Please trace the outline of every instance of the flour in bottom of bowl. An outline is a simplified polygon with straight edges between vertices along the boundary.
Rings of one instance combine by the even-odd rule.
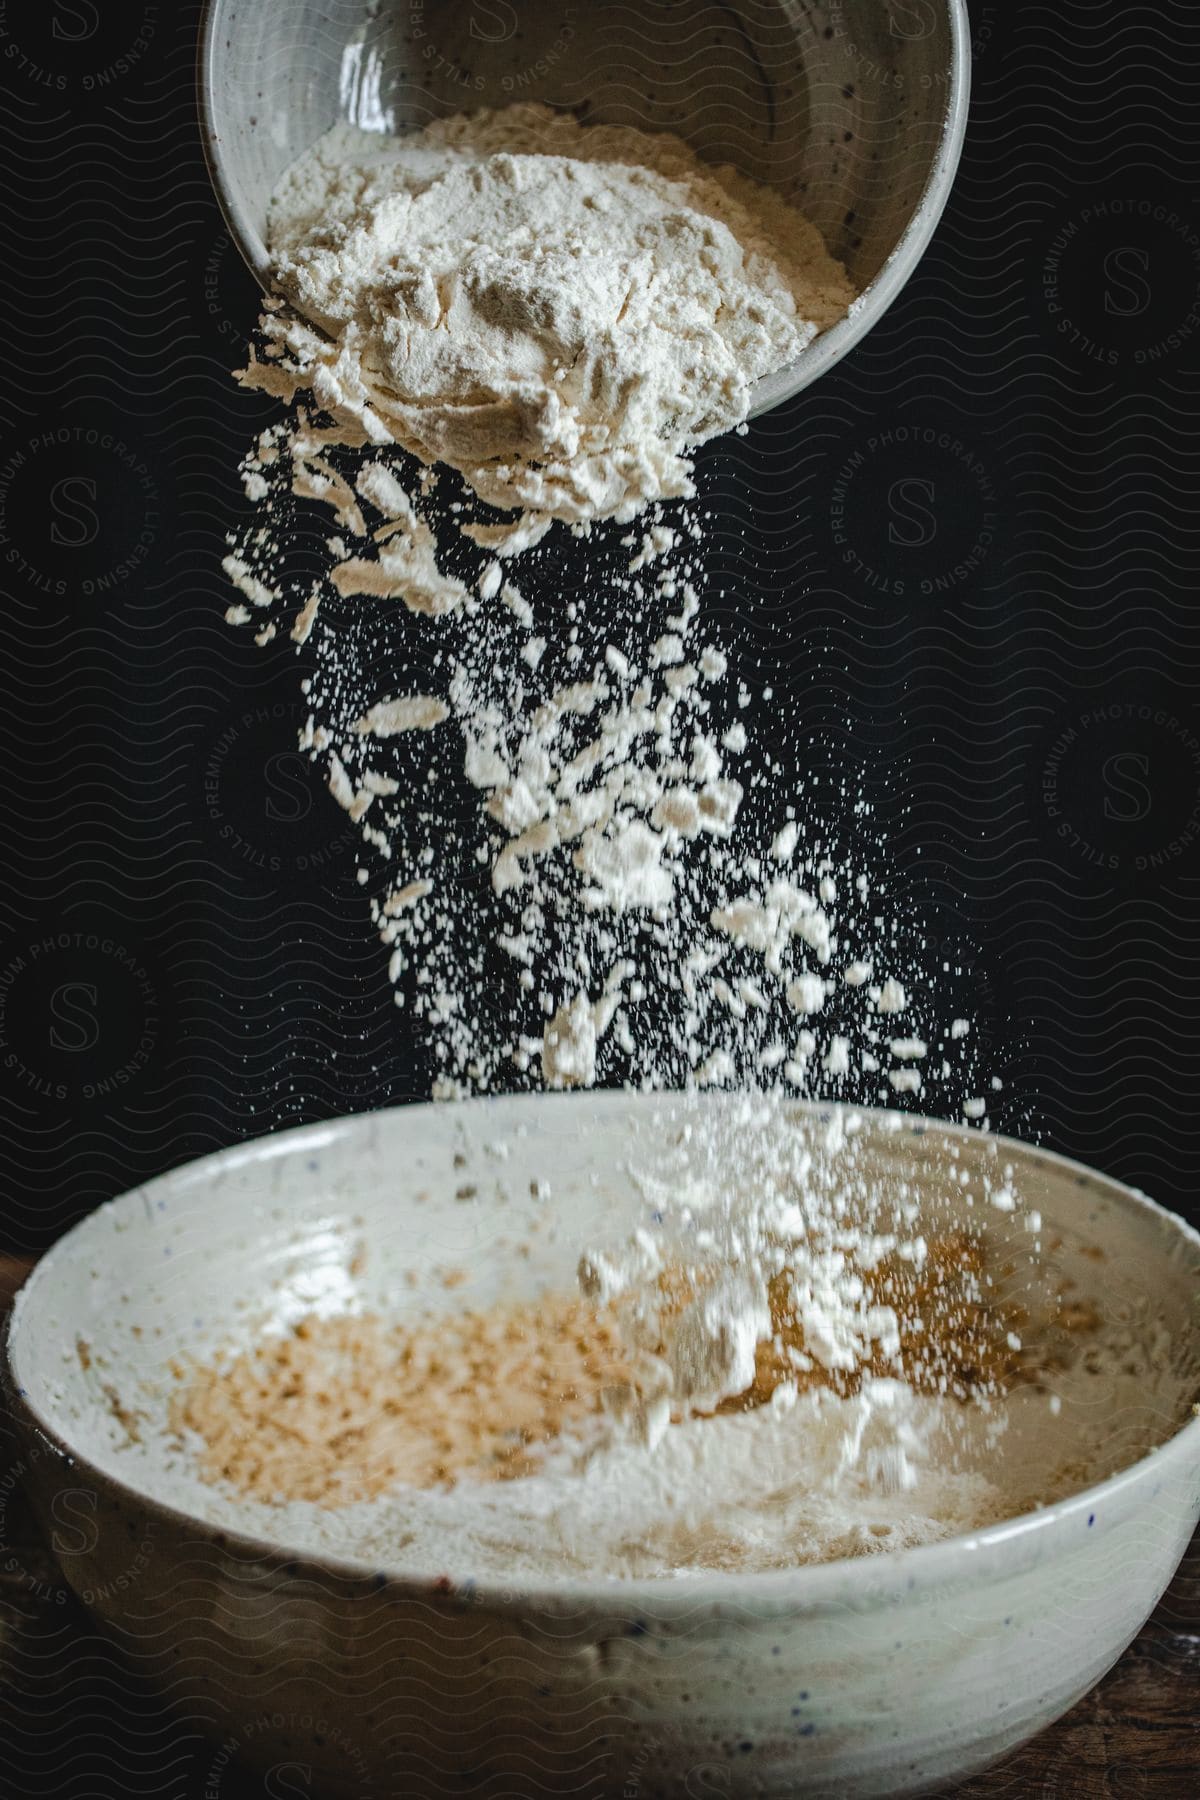
[[[707,1413],[661,1402],[658,1420],[636,1430],[627,1402],[634,1359],[611,1313],[564,1294],[395,1324],[368,1314],[309,1319],[181,1376],[172,1400],[176,1471],[188,1481],[190,1507],[216,1524],[306,1549],[407,1571],[489,1579],[682,1577],[707,1570],[764,1571],[927,1544],[988,1526],[1106,1478],[1160,1442],[1173,1401],[1171,1346],[1101,1329],[1094,1311],[1078,1305],[1031,1337],[1026,1364],[966,1399],[862,1368],[837,1383],[819,1368],[776,1383],[761,1405],[733,1395]],[[1000,1309],[986,1326],[1001,1346],[1011,1340]],[[977,1368],[978,1349],[959,1350]]]
[[[653,1445],[618,1430],[597,1411],[547,1448],[535,1471],[509,1479],[469,1479],[423,1487],[394,1482],[373,1498],[341,1504],[250,1498],[226,1480],[209,1485],[197,1477],[197,1441],[189,1432],[172,1489],[194,1511],[213,1524],[295,1547],[418,1574],[494,1580],[683,1578],[707,1571],[768,1571],[930,1544],[1000,1522],[1102,1480],[1153,1447],[1165,1430],[1141,1374],[1121,1373],[1112,1359],[1100,1400],[1094,1361],[1057,1375],[1053,1394],[1028,1385],[996,1403],[967,1403],[918,1392],[901,1380],[870,1376],[852,1396],[817,1386],[796,1394],[784,1388],[763,1408],[675,1421]]]
[[[621,1430],[597,1409],[506,1479],[467,1478],[423,1487],[396,1480],[372,1499],[337,1502],[345,1487],[346,1466],[330,1451],[326,1500],[248,1498],[225,1480],[208,1490],[202,1507],[208,1516],[260,1536],[423,1573],[447,1570],[482,1578],[563,1576],[664,1577],[711,1569],[763,1570],[901,1548],[950,1536],[1005,1517],[1010,1503],[977,1467],[953,1467],[963,1450],[959,1403],[917,1393],[898,1379],[870,1378],[853,1397],[815,1388],[800,1394],[781,1388],[766,1408],[677,1421],[651,1445]],[[483,1439],[450,1404],[434,1396],[428,1403],[455,1439]],[[989,1434],[987,1414],[977,1415],[979,1463]]]
[[[1055,1217],[1030,1204],[1039,1172],[994,1139],[900,1131],[898,1115],[810,1117],[742,1098],[721,1108],[651,1110],[607,1143],[627,1159],[611,1192],[598,1153],[545,1188],[543,1151],[516,1133],[475,1146],[456,1136],[440,1214],[431,1190],[415,1191],[400,1253],[362,1219],[345,1242],[345,1269],[309,1268],[310,1233],[269,1260],[278,1294],[247,1284],[237,1313],[147,1398],[146,1427],[128,1454],[172,1500],[218,1527],[380,1568],[466,1580],[682,1578],[705,1570],[768,1571],[932,1543],[1000,1522],[1096,1483],[1139,1459],[1181,1424],[1198,1388],[1193,1352],[1174,1343],[1138,1279],[1089,1235],[1074,1182]],[[435,1262],[429,1245],[462,1243],[462,1265]],[[513,1209],[525,1183],[538,1190],[521,1213]]]
[[[1004,1499],[981,1473],[946,1469],[935,1460],[935,1439],[946,1436],[945,1402],[917,1395],[901,1383],[882,1380],[849,1400],[815,1389],[789,1406],[675,1423],[654,1448],[604,1433],[562,1448],[534,1477],[503,1484],[461,1484],[449,1490],[406,1490],[344,1512],[325,1543],[385,1558],[391,1565],[526,1579],[550,1576],[679,1577],[705,1570],[767,1570],[931,1542],[1005,1516]]]

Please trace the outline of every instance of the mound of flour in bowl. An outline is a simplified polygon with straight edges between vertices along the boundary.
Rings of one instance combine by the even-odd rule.
[[[1068,1488],[1162,1427],[1147,1382],[1172,1379],[1162,1347],[1145,1359],[1113,1331],[1111,1411],[1092,1388],[1104,1321],[1087,1305],[1063,1315],[1055,1297],[1071,1289],[1064,1264],[1040,1273],[1027,1253],[1041,1220],[980,1204],[1005,1174],[998,1141],[953,1135],[931,1156],[924,1132],[872,1128],[849,1110],[799,1120],[793,1107],[732,1095],[714,1105],[675,1101],[628,1116],[626,1144],[605,1140],[621,1168],[615,1217],[584,1253],[575,1294],[565,1279],[577,1234],[601,1232],[614,1191],[594,1167],[565,1171],[553,1131],[533,1161],[522,1131],[452,1155],[446,1206],[478,1213],[467,1241],[488,1246],[456,1268],[427,1263],[417,1230],[400,1266],[386,1260],[373,1278],[371,1238],[353,1247],[363,1309],[237,1325],[194,1362],[173,1364],[166,1451],[203,1516],[299,1545],[316,1544],[386,1565],[487,1574],[679,1575],[702,1568],[763,1569],[911,1546],[994,1522]],[[155,1369],[148,1418],[163,1418],[164,1389]]]
[[[855,291],[814,227],[781,198],[727,167],[709,168],[679,137],[594,125],[530,104],[433,121],[421,133],[395,139],[341,124],[320,141],[287,175],[270,209],[270,240],[278,287],[306,322],[276,314],[273,341],[321,405],[375,443],[396,442],[428,464],[450,464],[489,503],[571,521],[630,516],[650,501],[692,492],[686,449],[744,420],[755,381],[792,361],[851,305]]]
[[[770,1570],[912,1547],[993,1525],[1104,1479],[1162,1442],[1170,1419],[1185,1417],[1194,1379],[1148,1306],[1132,1314],[1123,1302],[1137,1284],[1126,1279],[1109,1317],[1071,1276],[1097,1247],[1072,1231],[1042,1269],[1029,1269],[1007,1212],[968,1240],[953,1223],[965,1213],[961,1195],[916,1206],[832,1165],[848,1210],[835,1234],[810,1189],[807,1209],[819,1232],[848,1251],[844,1269],[777,1206],[770,1232],[781,1240],[796,1312],[739,1372],[716,1337],[700,1357],[691,1298],[713,1297],[726,1322],[736,1316],[705,1281],[703,1256],[680,1267],[681,1231],[727,1256],[729,1227],[760,1226],[742,1203],[697,1212],[706,1182],[683,1184],[676,1212],[607,1256],[609,1304],[551,1291],[455,1309],[442,1269],[390,1318],[374,1313],[311,1314],[248,1339],[244,1327],[207,1362],[173,1367],[174,1383],[127,1396],[142,1425],[126,1453],[172,1471],[172,1493],[213,1524],[394,1569],[503,1582],[569,1576],[682,1578],[706,1570]],[[642,1307],[629,1334],[629,1277],[656,1271],[669,1276],[653,1295],[655,1321]],[[920,1212],[946,1227],[927,1245],[873,1228]],[[648,1324],[670,1383],[644,1385],[652,1363],[634,1341]],[[897,1354],[897,1333],[924,1341],[922,1355]],[[594,1289],[602,1258],[587,1256],[583,1287]],[[859,1331],[877,1339],[873,1358],[851,1340]],[[640,1429],[631,1429],[634,1398],[648,1402]],[[953,1278],[945,1285],[930,1272],[939,1260]]]

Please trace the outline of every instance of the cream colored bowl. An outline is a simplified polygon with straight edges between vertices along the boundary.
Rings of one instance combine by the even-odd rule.
[[[407,1271],[454,1266],[473,1271],[456,1301],[569,1284],[579,1241],[640,1216],[625,1164],[690,1121],[695,1145],[737,1105],[730,1095],[692,1101],[614,1093],[410,1107],[268,1137],[181,1169],[98,1209],[45,1256],[18,1299],[8,1337],[8,1378],[26,1472],[66,1579],[182,1713],[213,1733],[211,1786],[235,1755],[317,1792],[346,1795],[895,1795],[966,1775],[1043,1728],[1095,1683],[1139,1629],[1174,1571],[1200,1513],[1200,1426],[1188,1403],[1200,1387],[1200,1236],[1131,1190],[1049,1154],[1007,1143],[1002,1154],[1061,1257],[1136,1334],[1159,1320],[1174,1342],[1175,1387],[1159,1389],[1156,1451],[1072,1498],[974,1535],[923,1548],[767,1574],[705,1574],[661,1581],[561,1580],[504,1587],[456,1568],[404,1572],[277,1540],[268,1508],[255,1536],[170,1448],[162,1426],[166,1363],[307,1312],[403,1306]],[[981,1133],[863,1113],[859,1142],[889,1176],[929,1184],[955,1153],[960,1169],[981,1166],[996,1144]],[[787,1107],[786,1130],[815,1134],[830,1110]]]
[[[268,201],[283,171],[335,124],[345,120],[373,130],[414,130],[436,115],[534,100],[575,111],[584,119],[680,134],[711,162],[730,162],[797,201],[847,268],[861,296],[847,317],[817,339],[798,361],[759,383],[753,410],[757,415],[801,390],[843,357],[880,319],[915,269],[944,210],[961,152],[969,97],[970,45],[965,0],[760,0],[744,5],[708,0],[643,7],[601,0],[208,0],[201,32],[198,99],[210,171],[232,235],[264,287],[271,283],[265,227]]]

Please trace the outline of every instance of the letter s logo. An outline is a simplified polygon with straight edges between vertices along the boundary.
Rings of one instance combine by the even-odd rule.
[[[1104,303],[1106,313],[1112,316],[1132,318],[1144,314],[1152,302],[1152,289],[1147,278],[1151,261],[1148,251],[1138,246],[1126,245],[1109,251],[1104,260],[1106,282]]]
[[[99,1532],[95,1518],[97,1498],[93,1491],[82,1489],[68,1489],[55,1494],[51,1506],[51,1512],[56,1524],[64,1527],[64,1533],[55,1528],[51,1537],[52,1548],[58,1557],[93,1553],[99,1541]]]
[[[50,1013],[64,1029],[55,1024],[49,1030],[49,1042],[54,1049],[79,1054],[94,1048],[100,1035],[97,1013],[98,989],[94,984],[76,981],[62,984],[54,990],[49,1003]]]
[[[731,1792],[730,1772],[725,1764],[702,1764],[693,1768],[688,1772],[685,1783],[685,1791],[690,1800],[715,1800],[719,1796],[727,1797]]]
[[[933,542],[937,531],[937,519],[932,509],[936,502],[936,486],[932,480],[924,477],[906,477],[893,482],[889,494],[889,504],[892,516],[889,525],[888,537],[891,544],[908,549],[924,548]]]
[[[268,791],[265,802],[266,817],[277,823],[294,824],[307,816],[312,806],[311,778],[308,764],[299,752],[278,752],[267,760],[265,772]]]
[[[1146,781],[1138,778],[1149,776],[1151,759],[1142,753],[1124,752],[1112,756],[1104,763],[1102,773],[1107,791],[1104,801],[1104,817],[1125,824],[1139,823],[1149,815],[1153,801],[1152,792]]]
[[[932,36],[937,27],[936,11],[930,0],[893,0],[889,25],[890,33],[895,39],[911,41],[924,39]]]
[[[78,475],[62,478],[54,484],[50,496],[55,518],[51,524],[50,536],[53,543],[70,548],[84,548],[96,541],[100,531],[100,517],[90,503],[96,501],[98,492],[97,483],[89,477]]]
[[[275,1765],[267,1771],[264,1781],[264,1789],[270,1800],[309,1800],[312,1793],[312,1766],[289,1762]]]
[[[99,10],[93,0],[76,0],[74,5],[65,4],[65,0],[58,0],[52,27],[52,34],[56,39],[69,42],[83,42],[95,36],[100,26]],[[73,30],[64,23],[64,17],[74,25]]]
[[[515,7],[506,0],[475,0],[470,21],[470,34],[473,38],[492,44],[507,42],[516,35],[519,22]],[[480,14],[491,28],[487,29],[480,21]]]

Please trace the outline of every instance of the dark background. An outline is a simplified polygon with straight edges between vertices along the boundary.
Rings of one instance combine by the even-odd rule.
[[[944,961],[963,968],[1005,1090],[992,1119],[1126,1178],[1185,1211],[1196,1211],[1200,840],[1200,623],[1196,608],[1200,247],[1194,117],[1200,93],[1200,13],[1173,0],[1157,6],[976,4],[974,110],[960,177],[932,250],[882,326],[814,390],[701,457],[701,483],[720,516],[715,560],[739,585],[736,641],[753,688],[774,687],[756,734],[788,741],[797,771],[849,768],[876,802],[876,823]],[[357,887],[353,836],[293,747],[299,671],[290,645],[260,652],[224,625],[223,536],[245,513],[235,463],[273,406],[233,386],[257,299],[211,198],[192,109],[195,6],[55,4],[0,8],[0,73],[5,81],[5,375],[0,435],[0,573],[5,599],[0,718],[6,776],[0,801],[0,1171],[8,1248],[42,1247],[96,1202],[180,1161],[266,1130],[427,1093],[431,1070],[395,1006]]]
[[[701,484],[717,515],[714,560],[740,592],[733,635],[750,686],[774,688],[752,735],[776,739],[800,778],[849,772],[871,797],[903,895],[982,1020],[989,1061],[1006,1080],[993,1122],[1083,1158],[1198,1217],[1200,1014],[1200,620],[1196,605],[1200,300],[1200,10],[1182,0],[1155,4],[974,4],[976,97],[961,175],[933,247],[889,318],[817,389],[701,457]],[[354,878],[354,840],[293,747],[299,670],[289,648],[260,651],[224,625],[223,536],[246,512],[235,463],[272,408],[232,385],[258,299],[211,199],[192,110],[196,6],[60,0],[22,9],[0,0],[4,369],[0,411],[0,732],[6,778],[0,784],[0,1250],[38,1249],[100,1200],[183,1160],[266,1130],[427,1093],[430,1068],[396,1008]],[[164,1717],[69,1601],[52,1564],[31,1554],[11,1569],[0,1627],[0,1698],[11,1675],[0,1793],[202,1795],[212,1748]],[[1147,1728],[1118,1756],[1112,1685],[1092,1713],[978,1792],[1146,1793]],[[1143,1639],[1146,1692],[1178,1704],[1174,1742],[1186,1761],[1194,1712],[1158,1640]],[[1154,1793],[1191,1792],[1162,1765]],[[6,1541],[21,1541],[11,1498]]]
[[[849,769],[871,797],[904,893],[930,929],[938,960],[961,967],[1006,1087],[992,1118],[1196,1211],[1200,840],[1200,624],[1196,610],[1200,225],[1196,202],[1200,13],[1170,0],[1161,6],[976,4],[974,112],[961,174],[932,250],[885,322],[818,388],[701,457],[701,487],[718,512],[715,561],[740,590],[732,635],[759,705],[758,737],[776,736],[799,774]],[[253,1133],[427,1093],[431,1069],[396,1008],[356,884],[353,836],[293,747],[299,671],[290,644],[260,652],[224,624],[223,536],[245,513],[236,460],[274,407],[230,382],[256,313],[256,294],[210,196],[191,103],[195,6],[0,5],[0,72],[5,82],[5,375],[0,437],[0,572],[6,601],[0,718],[6,772],[0,804],[0,1160],[8,1248],[44,1246],[94,1203],[178,1162]]]

